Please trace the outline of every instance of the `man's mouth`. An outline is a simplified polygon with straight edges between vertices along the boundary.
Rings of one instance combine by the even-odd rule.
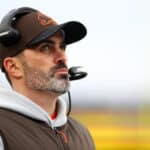
[[[60,68],[56,70],[56,73],[63,74],[68,74],[68,69],[66,68]]]

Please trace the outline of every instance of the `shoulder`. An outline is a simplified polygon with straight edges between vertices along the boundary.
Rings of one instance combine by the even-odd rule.
[[[0,121],[1,119],[0,125],[4,125],[2,124],[6,123],[10,122],[12,118],[10,113],[9,110],[0,108]]]
[[[14,113],[10,113],[12,112],[6,109],[1,109],[0,107],[0,121],[1,119],[0,124],[0,132],[7,133],[8,133],[12,130],[14,130],[12,128],[14,124],[16,119],[15,119],[13,115],[12,114]]]
[[[75,132],[77,133],[75,134],[80,134],[78,135],[85,139],[89,142],[92,142],[93,144],[93,140],[90,132],[87,127],[82,124],[77,120],[72,118],[73,117],[69,117],[68,120],[68,122],[69,128]]]
[[[68,117],[68,124],[73,128],[76,130],[84,132],[83,131],[85,132],[83,133],[87,133],[88,132],[89,133],[88,129],[82,124],[77,120],[71,117]]]
[[[68,131],[72,136],[73,137],[75,137],[73,138],[77,140],[75,141],[79,140],[79,143],[82,143],[82,147],[83,145],[87,148],[85,149],[95,150],[95,145],[92,137],[88,129],[89,128],[87,128],[77,120],[73,119],[72,117],[68,117],[67,129]]]
[[[22,126],[24,125],[27,119],[22,115],[21,115],[18,113],[14,111],[12,111],[8,109],[6,109],[0,108],[0,121],[1,119],[0,124],[0,129],[7,130],[5,131],[10,131],[14,129],[12,127],[16,126],[14,127]]]
[[[5,108],[0,108],[0,119],[7,122],[7,121],[10,122],[13,120],[14,120],[15,117],[19,115],[15,112]],[[2,123],[2,122],[1,121],[1,123]]]

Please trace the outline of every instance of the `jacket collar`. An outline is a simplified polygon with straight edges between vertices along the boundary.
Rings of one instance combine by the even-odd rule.
[[[58,109],[57,116],[55,120],[52,120],[49,115],[45,110],[28,98],[12,90],[13,89],[0,88],[0,108],[2,108],[9,109],[9,110],[17,112],[17,113],[22,114],[33,119],[34,119],[38,120],[43,121],[53,128],[56,127],[60,127],[66,124],[67,120],[67,115],[66,117],[67,109],[66,101],[61,98],[59,98],[57,102],[58,104]]]

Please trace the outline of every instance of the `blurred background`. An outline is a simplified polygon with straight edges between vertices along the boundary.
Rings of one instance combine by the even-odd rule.
[[[150,78],[150,70],[149,66],[150,62],[150,0],[91,0],[65,0],[61,1],[57,0],[53,1],[49,0],[6,0],[1,3],[0,16],[0,20],[10,9],[26,6],[33,7],[54,18],[59,24],[67,21],[74,20],[81,21],[87,27],[88,33],[85,39],[78,42],[67,47],[68,60],[69,66],[84,66],[88,72],[88,76],[82,80],[72,81],[71,85],[72,105],[72,110],[71,115],[87,126],[93,136],[96,147],[97,150],[111,150],[115,149],[122,150],[146,150],[150,149]],[[0,86],[6,86],[3,81]],[[2,76],[0,80],[5,80]]]

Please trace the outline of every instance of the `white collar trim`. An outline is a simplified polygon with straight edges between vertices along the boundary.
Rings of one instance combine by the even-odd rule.
[[[38,120],[43,121],[53,128],[62,126],[67,122],[67,118],[66,114],[67,108],[65,100],[64,100],[61,98],[59,98],[58,103],[58,109],[57,116],[55,120],[51,120],[51,119],[48,113],[42,108],[31,100],[24,96],[10,89],[0,88],[0,108],[6,108],[10,110],[14,111],[29,117]]]

